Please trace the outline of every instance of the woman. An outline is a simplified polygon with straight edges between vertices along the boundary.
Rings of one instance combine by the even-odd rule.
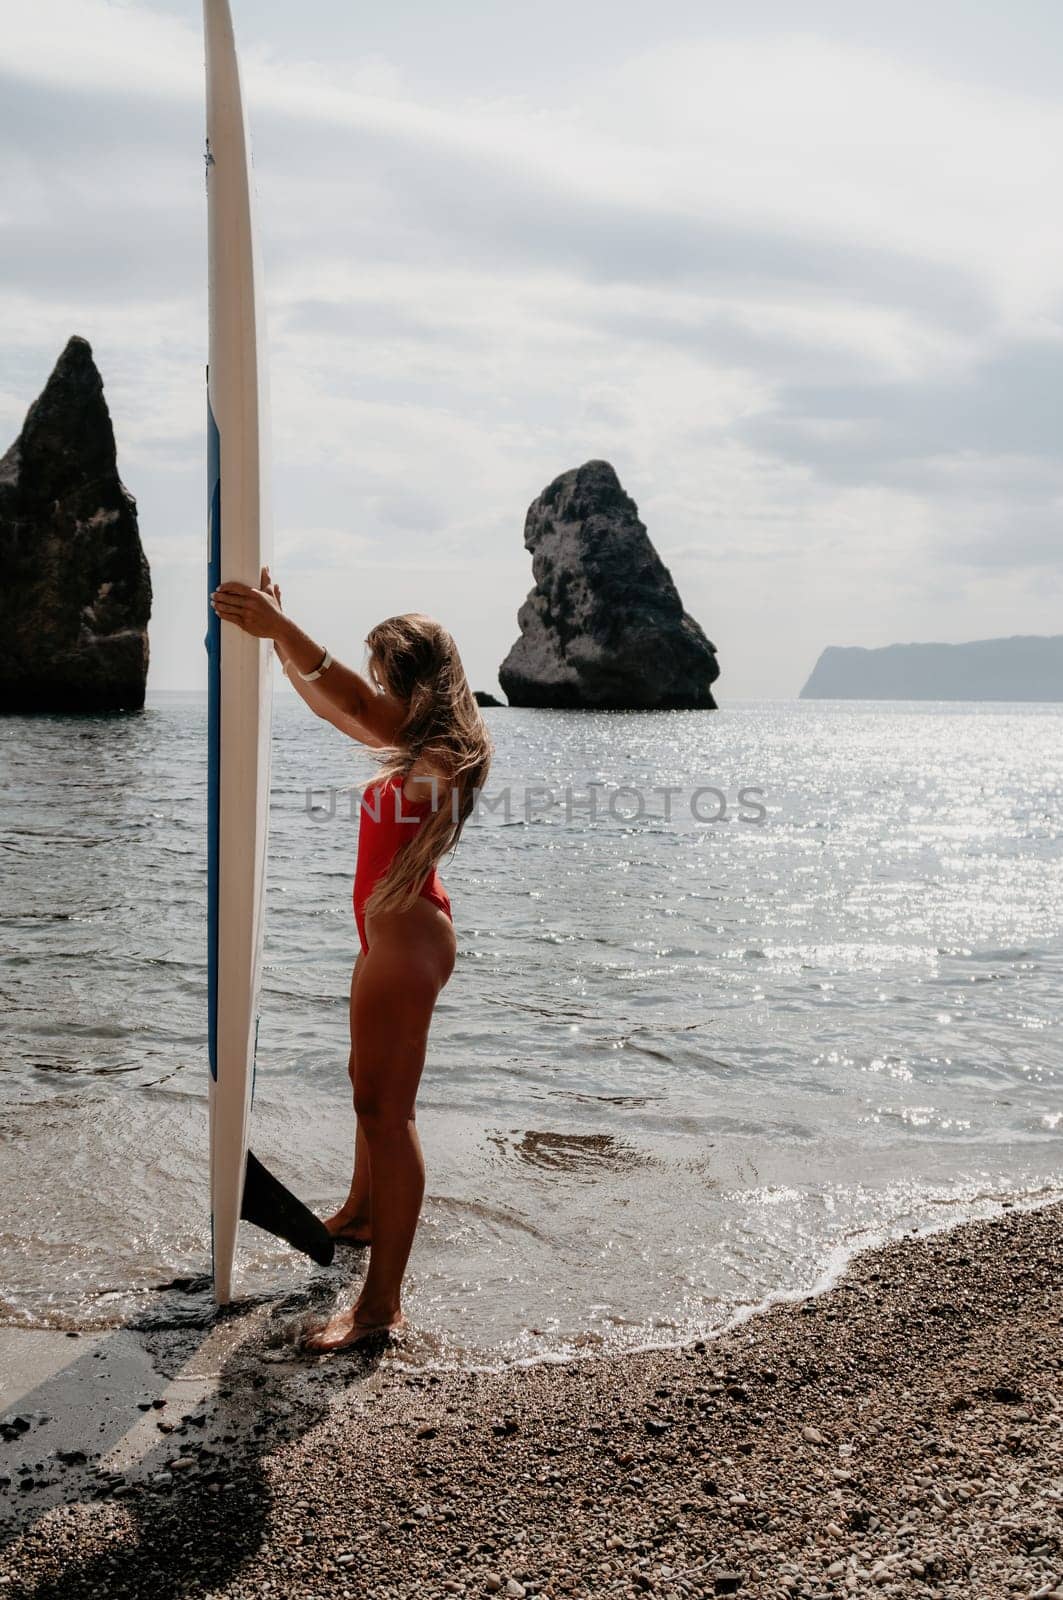
[[[434,1005],[455,964],[456,942],[448,899],[435,864],[455,844],[486,777],[492,747],[453,640],[441,625],[420,614],[393,617],[374,628],[367,638],[369,680],[337,661],[283,613],[279,591],[263,567],[260,590],[238,582],[223,582],[210,597],[217,615],[256,637],[272,639],[284,671],[311,710],[357,741],[388,754],[362,802],[353,908],[361,945],[351,982],[349,1073],[353,1084],[356,1131],[354,1171],[347,1200],[325,1225],[337,1240],[371,1246],[368,1270],[356,1303],[304,1338],[304,1346],[320,1352],[344,1349],[374,1334],[402,1328],[401,1287],[423,1199],[424,1163],[415,1123],[415,1103]]]

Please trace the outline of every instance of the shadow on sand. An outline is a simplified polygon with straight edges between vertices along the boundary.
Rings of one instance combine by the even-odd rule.
[[[323,1418],[337,1395],[368,1383],[379,1365],[384,1343],[332,1360],[301,1355],[293,1340],[308,1314],[323,1309],[322,1284],[281,1300],[249,1302],[216,1314],[209,1302],[209,1280],[184,1280],[165,1287],[148,1315],[106,1334],[84,1334],[76,1344],[64,1334],[5,1329],[3,1355],[50,1373],[34,1386],[19,1385],[17,1407],[6,1407],[0,1423],[0,1529],[4,1596],[48,1600],[141,1595],[157,1600],[223,1589],[264,1541],[272,1501],[263,1459],[279,1445],[299,1438]],[[77,1528],[69,1562],[61,1559],[68,1518],[48,1519],[49,1557],[41,1566],[41,1519],[60,1504],[76,1505]]]

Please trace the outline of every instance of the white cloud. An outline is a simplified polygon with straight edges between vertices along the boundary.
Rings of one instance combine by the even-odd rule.
[[[100,92],[112,91],[126,98],[132,89],[151,97],[189,93],[202,85],[203,49],[198,27],[143,4],[118,0],[35,0],[34,6],[20,6],[5,18],[5,69],[8,73],[60,88],[90,87]],[[198,6],[193,13],[198,21]]]
[[[673,36],[665,7],[652,45],[604,55],[588,30],[573,32],[565,71],[519,92],[454,90],[442,57],[428,93],[408,68],[403,37],[329,57],[289,20],[262,23],[244,66],[256,144],[270,333],[278,553],[306,605],[313,573],[328,567],[341,625],[344,590],[396,610],[420,572],[468,636],[475,679],[489,688],[531,577],[520,539],[526,503],[558,472],[594,455],[613,460],[689,604],[726,653],[724,692],[794,691],[821,644],[901,635],[917,592],[953,584],[956,637],[1051,628],[1052,580],[1031,589],[1025,571],[1044,564],[1063,486],[1043,413],[1059,331],[1056,274],[1063,222],[1046,199],[1058,188],[1063,110],[994,81],[991,61],[978,85],[929,66],[916,28],[887,51],[778,27],[743,36],[713,18]],[[147,551],[183,599],[157,608],[158,658],[173,675],[184,646],[164,631],[197,615],[203,499],[202,432],[205,343],[202,56],[197,13],[93,0],[39,0],[5,18],[5,243],[0,268],[4,369],[0,421],[11,434],[71,331],[93,340],[118,432],[123,473],[138,496]]]
[[[844,246],[845,239],[903,250],[986,274],[1006,303],[1027,310],[1058,294],[1053,258],[1058,259],[1063,222],[1045,198],[1058,187],[1063,161],[1063,108],[1055,103],[948,79],[915,61],[817,38],[783,35],[773,39],[729,40],[661,47],[615,74],[613,104],[639,106],[638,128],[651,141],[653,178],[662,201],[688,205],[694,195],[715,211],[807,228]]]

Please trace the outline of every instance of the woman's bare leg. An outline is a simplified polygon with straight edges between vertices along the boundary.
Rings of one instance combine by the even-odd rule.
[[[424,1195],[424,1161],[415,1124],[415,1101],[425,1057],[429,1027],[435,1002],[454,965],[455,938],[446,915],[426,901],[404,913],[379,920],[353,1003],[356,1066],[355,1107],[369,1157],[372,1246],[367,1274],[355,1306],[334,1316],[323,1329],[304,1340],[310,1349],[337,1350],[358,1341],[367,1331],[401,1326],[401,1287]]]
[[[371,1241],[372,1208],[369,1148],[360,1121],[356,1121],[354,1170],[348,1196],[339,1210],[324,1220],[324,1225],[335,1239],[351,1244],[368,1245]]]
[[[324,1224],[333,1237],[348,1243],[368,1245],[371,1238],[371,1197],[369,1148],[360,1124],[356,1120],[355,1152],[353,1174],[348,1196],[338,1211],[324,1220]],[[351,981],[349,1014],[351,1043],[348,1070],[353,1089],[357,1076],[355,1040],[354,1003],[358,978],[365,956],[360,952],[355,963]]]

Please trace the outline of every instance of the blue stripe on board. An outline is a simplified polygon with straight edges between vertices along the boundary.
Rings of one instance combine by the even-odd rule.
[[[221,516],[220,507],[220,436],[208,399],[208,481],[209,509],[207,574],[208,582],[208,617],[205,643],[208,654],[208,750],[207,813],[208,916],[207,931],[208,967],[208,1051],[211,1076],[216,1082],[218,1073],[217,1050],[219,857],[221,642],[221,620],[209,604],[209,596],[220,583],[221,560],[220,555]]]

